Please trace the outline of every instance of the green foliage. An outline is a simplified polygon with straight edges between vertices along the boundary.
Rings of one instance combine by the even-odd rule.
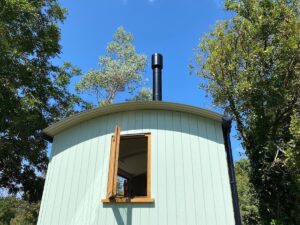
[[[298,0],[226,0],[225,8],[234,12],[234,18],[219,22],[213,30],[203,38],[197,49],[195,60],[195,67],[198,75],[204,78],[201,85],[213,98],[216,105],[221,107],[226,111],[232,114],[237,123],[237,128],[251,165],[250,180],[256,191],[260,205],[259,209],[263,224],[300,224],[300,173],[299,162],[300,158],[299,137],[300,93],[300,74],[297,70],[300,60],[300,25],[299,18],[300,4]]]
[[[56,0],[43,0],[39,1],[25,0],[0,0],[0,113],[0,188],[6,188],[12,194],[21,193],[22,197],[31,201],[38,201],[41,197],[48,160],[46,150],[47,142],[41,139],[41,130],[53,122],[74,113],[74,106],[82,103],[81,99],[74,95],[69,93],[67,89],[71,78],[80,71],[67,63],[61,67],[55,66],[51,63],[52,58],[57,56],[60,52],[60,30],[56,23],[64,21],[66,9],[60,7]]]
[[[148,88],[143,88],[136,94],[138,95],[134,96],[135,97],[126,101],[152,101],[152,90]]]
[[[33,225],[37,224],[38,215],[39,211],[40,204],[38,203],[30,203],[26,201],[17,199],[12,197],[8,197],[4,198],[0,198],[0,224],[3,225]]]
[[[99,62],[100,70],[92,70],[85,74],[76,86],[77,90],[80,92],[88,91],[96,97],[98,103],[101,105],[111,104],[116,96],[118,92],[122,92],[127,89],[132,93],[138,84],[139,85],[142,78],[141,73],[145,70],[146,62],[146,56],[139,54],[137,54],[133,45],[133,35],[127,32],[121,27],[119,27],[113,37],[113,41],[109,43],[106,49],[106,56],[100,56]]]
[[[257,196],[253,187],[249,180],[250,178],[250,169],[249,160],[247,159],[240,159],[239,161],[235,162],[235,170],[237,186],[238,190],[239,202],[242,220],[242,224],[247,225],[255,225],[260,224],[260,220],[258,208],[258,201]]]

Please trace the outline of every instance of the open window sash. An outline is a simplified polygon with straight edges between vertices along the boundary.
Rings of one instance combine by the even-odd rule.
[[[116,126],[114,134],[112,137],[111,144],[110,158],[109,169],[108,183],[107,190],[107,198],[111,199],[112,198],[116,197],[117,193],[117,185],[118,165],[119,154],[120,142],[120,128]]]

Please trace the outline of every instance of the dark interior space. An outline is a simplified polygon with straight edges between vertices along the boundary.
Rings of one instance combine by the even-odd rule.
[[[121,136],[119,157],[118,166],[118,196],[123,197],[128,197],[147,196],[147,148],[148,144],[147,141],[147,137],[143,136]]]

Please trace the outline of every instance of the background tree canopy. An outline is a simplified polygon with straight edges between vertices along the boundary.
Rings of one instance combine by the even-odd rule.
[[[128,101],[152,101],[152,90],[148,88],[143,88],[131,99],[126,100]]]
[[[53,122],[74,112],[74,106],[83,104],[80,98],[68,92],[68,87],[71,77],[80,72],[67,63],[61,67],[56,66],[51,63],[51,59],[59,54],[61,48],[59,44],[60,31],[56,23],[64,21],[66,10],[60,7],[56,0],[44,0],[40,1],[30,0],[0,0],[0,113],[0,187],[6,189],[13,194],[20,193],[24,199],[31,201],[37,201],[41,199],[45,174],[47,167],[48,160],[46,148],[47,144],[41,137],[41,130]]]
[[[235,162],[235,170],[236,180],[238,191],[239,202],[242,222],[243,225],[255,225],[260,224],[260,219],[258,209],[258,202],[257,195],[252,185],[249,180],[250,178],[250,170],[251,170],[248,159],[243,158],[238,161]]]
[[[22,200],[14,198],[15,197],[8,197],[4,198],[0,198],[0,224],[3,225],[33,225],[37,224],[37,221],[39,210],[40,203],[30,203],[27,201]]]
[[[116,96],[118,92],[122,92],[126,90],[133,92],[137,86],[141,85],[142,77],[141,73],[145,70],[147,60],[145,55],[137,54],[133,45],[133,35],[127,32],[121,27],[119,27],[113,37],[113,41],[108,44],[106,50],[106,56],[100,56],[99,62],[100,70],[92,70],[85,74],[76,86],[77,90],[81,92],[87,91],[94,95],[100,105],[111,104]],[[145,96],[146,92],[143,91],[138,95]]]
[[[214,98],[214,103],[233,115],[236,122],[239,135],[250,161],[250,180],[254,187],[258,197],[261,223],[266,224],[300,224],[300,170],[299,166],[300,158],[300,75],[298,66],[300,61],[300,25],[299,18],[300,4],[298,0],[226,0],[225,9],[235,12],[233,19],[219,22],[212,31],[205,36],[201,41],[196,52],[195,63],[197,74],[203,78],[202,86]]]

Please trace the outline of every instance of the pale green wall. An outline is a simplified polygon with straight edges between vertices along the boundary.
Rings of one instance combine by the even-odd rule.
[[[122,225],[129,224],[152,225],[191,225],[195,224],[210,225],[234,225],[234,219],[226,157],[223,141],[221,123],[190,114],[159,110],[145,110],[113,114],[85,122],[65,131],[54,137],[52,157],[49,164],[39,217],[38,224],[65,225],[74,225],[97,224],[111,225],[115,224]],[[119,125],[122,130],[121,134],[151,132],[152,136],[152,167],[151,191],[156,203],[130,204],[103,204],[100,200],[106,196],[106,189],[108,172],[111,136],[114,130],[115,125]]]

